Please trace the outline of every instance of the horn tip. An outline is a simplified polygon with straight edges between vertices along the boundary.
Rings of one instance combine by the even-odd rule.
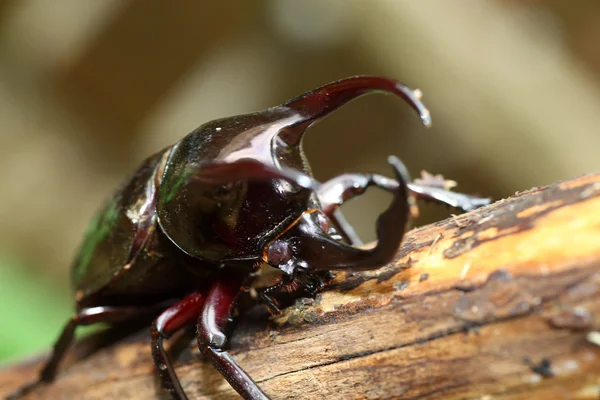
[[[393,167],[397,174],[397,178],[403,179],[404,183],[405,184],[409,184],[407,183],[411,182],[410,174],[408,170],[402,161],[397,157],[391,154],[388,158],[388,163]]]
[[[422,100],[423,94],[422,90],[417,88],[413,90],[403,85],[399,83],[395,86],[407,96],[413,107],[418,112],[421,119],[426,128],[430,128],[432,125],[431,113],[423,103]]]
[[[431,128],[432,124],[432,121],[430,111],[427,109],[425,108],[420,111],[420,116],[422,121],[426,128]]]

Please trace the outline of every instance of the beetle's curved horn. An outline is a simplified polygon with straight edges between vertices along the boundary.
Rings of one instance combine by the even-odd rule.
[[[413,199],[409,194],[407,184],[410,180],[408,173],[400,160],[392,156],[388,160],[392,166],[399,184],[395,191],[392,203],[377,219],[377,234],[378,240],[376,246],[371,249],[360,249],[335,240],[328,234],[318,227],[311,219],[311,214],[309,214],[289,231],[289,235],[298,237],[295,253],[300,261],[305,263],[304,267],[313,270],[345,269],[364,270],[378,268],[391,261],[396,254],[406,231],[410,216],[410,210]]]
[[[218,162],[208,163],[193,167],[187,172],[190,176],[189,181],[197,181],[210,184],[220,184],[242,179],[253,180],[283,179],[284,180],[308,190],[315,190],[319,188],[320,184],[317,180],[303,173],[293,169],[285,167],[274,167],[252,159],[241,159],[233,162],[226,163]]]
[[[281,131],[278,136],[289,145],[298,145],[306,129],[315,122],[352,100],[364,95],[381,92],[395,95],[405,100],[414,110],[418,112],[424,125],[428,127],[432,124],[429,111],[420,100],[420,91],[414,91],[402,84],[389,78],[368,76],[356,76],[330,83],[286,102],[281,106],[293,110],[299,114],[300,120],[296,121]]]

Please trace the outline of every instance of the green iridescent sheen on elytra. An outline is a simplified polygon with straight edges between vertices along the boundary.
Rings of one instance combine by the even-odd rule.
[[[119,217],[119,210],[118,203],[116,198],[108,199],[105,206],[101,211],[97,212],[93,218],[85,235],[84,240],[77,257],[79,261],[77,267],[73,269],[73,284],[78,285],[87,273],[92,259],[99,244],[104,241],[114,228]]]

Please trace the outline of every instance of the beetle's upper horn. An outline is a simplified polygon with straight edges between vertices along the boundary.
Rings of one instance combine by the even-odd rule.
[[[414,109],[418,112],[424,125],[428,127],[432,124],[429,111],[420,100],[421,93],[418,89],[414,91],[402,84],[389,78],[368,76],[355,76],[333,82],[299,96],[287,102],[281,106],[294,110],[300,115],[301,119],[280,132],[279,137],[289,145],[298,145],[305,131],[310,125],[352,100],[364,95],[380,92],[393,94],[402,98]]]

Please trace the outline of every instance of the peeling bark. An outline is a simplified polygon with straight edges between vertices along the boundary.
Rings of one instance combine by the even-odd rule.
[[[600,391],[600,343],[594,343],[595,332],[600,330],[600,174],[595,174],[524,192],[479,210],[409,232],[399,253],[391,265],[374,272],[340,274],[316,299],[300,299],[276,318],[269,318],[264,308],[258,307],[238,318],[229,348],[239,362],[270,396],[279,399],[572,399],[598,399]],[[160,390],[150,356],[149,335],[145,329],[83,358],[103,334],[80,342],[64,364],[57,381],[32,393],[28,399],[168,399]],[[219,374],[197,352],[194,342],[183,336],[183,348],[177,351],[177,372],[190,398],[209,399],[239,398]],[[7,394],[36,375],[44,357],[10,366],[0,371],[0,395]]]

